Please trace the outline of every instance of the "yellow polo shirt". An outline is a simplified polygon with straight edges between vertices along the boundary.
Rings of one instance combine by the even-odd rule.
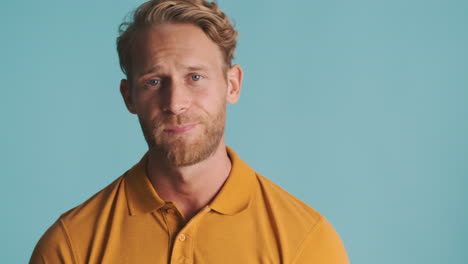
[[[231,149],[227,148],[232,164],[232,169],[227,180],[213,201],[187,222],[175,203],[161,199],[154,189],[146,174],[147,154],[142,158],[140,162],[104,189],[79,206],[63,214],[46,232],[38,243],[29,263],[134,263],[138,264],[153,263],[197,263],[218,264],[281,263],[342,264],[349,263],[343,244],[335,230],[323,216],[263,176],[258,174],[236,155]]]

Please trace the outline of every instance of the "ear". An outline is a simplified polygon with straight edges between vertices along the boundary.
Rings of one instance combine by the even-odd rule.
[[[125,103],[127,108],[130,113],[135,114],[136,114],[136,112],[135,107],[133,103],[131,91],[129,81],[125,79],[122,79],[120,83],[120,91]]]
[[[229,70],[228,68],[227,77],[228,84],[227,97],[227,101],[231,104],[233,104],[237,102],[240,96],[241,89],[243,77],[243,71],[239,64],[235,64],[237,65],[233,65]]]

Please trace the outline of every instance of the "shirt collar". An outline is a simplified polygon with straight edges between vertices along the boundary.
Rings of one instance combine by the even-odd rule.
[[[212,209],[222,214],[233,215],[242,211],[247,208],[251,199],[252,188],[255,183],[255,172],[247,163],[240,159],[234,151],[230,148],[226,147],[227,152],[231,160],[232,165],[230,173],[224,184],[209,206]],[[146,173],[146,169],[148,154],[146,153],[138,163],[125,174],[125,188],[128,204],[129,211],[130,215],[134,215],[151,212],[164,206],[166,202],[159,196],[153,187]]]
[[[129,211],[130,215],[134,215],[138,214],[147,213],[160,208],[165,205],[165,201],[157,194],[150,181],[147,175],[146,170],[147,161],[148,157],[148,153],[146,153],[139,162],[128,171],[125,176],[125,187]]]
[[[242,211],[248,207],[255,182],[255,172],[247,163],[240,159],[236,153],[230,148],[226,147],[229,156],[231,160],[232,166],[229,176],[210,205],[212,209],[222,214],[233,215]]]

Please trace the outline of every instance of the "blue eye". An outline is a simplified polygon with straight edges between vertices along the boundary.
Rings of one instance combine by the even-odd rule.
[[[202,79],[202,76],[200,75],[194,74],[196,75],[192,75],[191,78],[193,81],[198,81]]]
[[[152,79],[148,81],[147,80],[147,84],[153,86],[159,85],[160,84],[160,80],[156,79]]]

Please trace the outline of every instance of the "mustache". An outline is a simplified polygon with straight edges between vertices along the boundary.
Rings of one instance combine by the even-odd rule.
[[[163,128],[166,126],[174,126],[192,123],[198,123],[203,122],[203,118],[199,116],[195,116],[186,114],[182,114],[180,115],[165,116],[163,117],[158,119],[153,122],[154,126],[159,129]]]

